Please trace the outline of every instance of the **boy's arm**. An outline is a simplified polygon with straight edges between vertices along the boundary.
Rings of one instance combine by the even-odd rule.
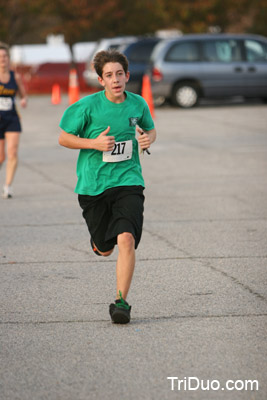
[[[114,136],[106,136],[110,130],[110,126],[106,130],[101,133],[98,137],[94,139],[80,138],[80,137],[70,133],[68,133],[62,130],[58,140],[60,145],[72,149],[93,149],[101,151],[110,151],[113,149],[115,142]]]
[[[140,148],[143,150],[148,149],[152,143],[156,140],[156,132],[155,128],[151,130],[147,131],[143,131],[140,127],[137,127],[137,131],[139,134],[138,140]]]

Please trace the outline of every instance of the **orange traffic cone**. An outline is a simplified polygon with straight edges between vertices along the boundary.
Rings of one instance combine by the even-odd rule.
[[[152,95],[151,84],[149,76],[146,73],[143,77],[142,86],[142,96],[146,101],[148,105],[152,118],[155,118],[154,107],[153,97]]]
[[[51,103],[55,105],[59,104],[61,103],[61,99],[60,86],[59,84],[53,84],[52,88],[52,92]]]
[[[70,70],[69,79],[69,93],[68,91],[69,99],[69,103],[70,105],[74,103],[79,100],[80,96],[79,84],[78,81],[77,72],[75,68],[73,68]]]

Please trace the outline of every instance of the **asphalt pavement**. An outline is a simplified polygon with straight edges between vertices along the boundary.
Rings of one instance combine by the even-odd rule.
[[[52,105],[49,96],[31,96],[27,109],[21,111],[24,132],[21,136],[19,166],[14,184],[14,197],[9,200],[0,199],[0,400],[119,400],[226,399],[265,400],[267,396],[267,353],[266,349],[267,315],[266,271],[267,263],[267,106],[259,102],[203,104],[193,110],[183,110],[165,106],[156,109],[157,142],[151,147],[151,155],[142,155],[143,171],[146,183],[145,219],[142,240],[137,252],[136,270],[128,300],[132,307],[132,320],[129,325],[117,326],[110,322],[108,307],[115,297],[115,266],[117,251],[109,258],[96,257],[90,249],[89,236],[74,192],[77,151],[58,146],[59,122],[67,104],[66,96],[60,105]],[[4,181],[4,168],[0,172],[0,186]]]

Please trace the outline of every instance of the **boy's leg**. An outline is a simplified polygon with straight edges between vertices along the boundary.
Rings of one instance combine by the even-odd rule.
[[[119,299],[120,297],[119,292],[121,292],[122,298],[125,300],[129,291],[133,275],[135,264],[135,240],[132,234],[127,232],[118,235],[117,239],[118,249],[119,250],[116,268],[117,286],[117,294],[116,298]]]
[[[85,220],[91,237],[90,239],[90,243],[94,253],[106,257],[110,255],[113,252],[115,244],[109,243],[107,246],[104,239],[106,233],[110,217],[109,213],[106,207],[105,197],[101,194],[96,196],[82,195],[78,195],[78,199],[80,206],[83,210],[83,216]]]
[[[117,294],[116,298],[115,303],[110,304],[109,308],[109,312],[111,317],[112,322],[122,324],[126,324],[130,322],[131,316],[130,318],[131,307],[125,300],[127,296],[131,283],[135,265],[135,239],[132,234],[128,232],[124,232],[117,236],[117,241],[119,253],[118,255],[116,272],[117,276]]]

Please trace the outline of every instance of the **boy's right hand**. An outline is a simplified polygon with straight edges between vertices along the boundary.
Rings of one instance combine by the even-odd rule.
[[[113,136],[107,136],[110,130],[110,126],[108,126],[108,128],[101,133],[95,140],[95,149],[101,151],[110,151],[113,149],[115,142],[115,137]]]

